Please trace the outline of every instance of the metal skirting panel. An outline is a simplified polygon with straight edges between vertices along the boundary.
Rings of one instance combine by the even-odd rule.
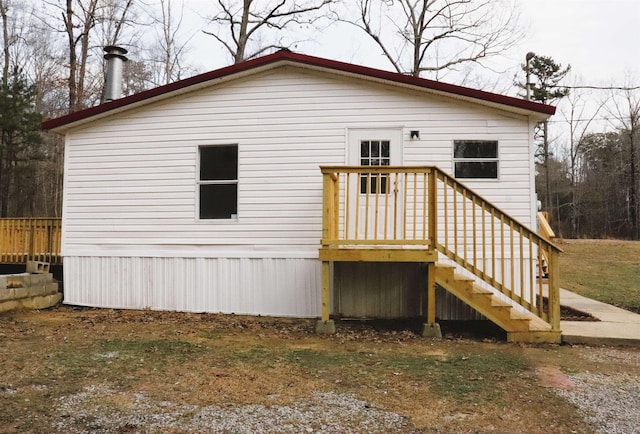
[[[315,259],[281,258],[221,258],[87,257],[64,257],[64,303],[98,307],[165,310],[281,316],[314,317],[320,315],[321,285],[321,262]]]
[[[334,262],[334,312],[344,317],[357,318],[400,318],[415,317],[422,314],[422,308],[427,279],[425,264],[411,263]]]

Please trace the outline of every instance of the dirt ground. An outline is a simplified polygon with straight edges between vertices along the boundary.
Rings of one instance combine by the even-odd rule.
[[[315,320],[266,318],[223,315],[60,307],[44,311],[28,311],[0,313],[0,433],[90,432],[235,432],[215,428],[190,428],[188,423],[170,429],[161,425],[162,408],[219,409],[258,405],[262,408],[307,404],[313,392],[332,393],[366,402],[366,406],[401,416],[406,422],[404,432],[451,433],[503,432],[508,433],[588,433],[596,431],[576,406],[555,392],[573,388],[568,375],[586,372],[640,376],[640,349],[545,345],[538,346],[509,344],[489,334],[462,338],[453,331],[440,340],[425,339],[415,334],[415,324],[337,323],[338,333],[329,337],[314,334]],[[139,413],[147,411],[155,416],[153,425]],[[282,432],[276,420],[267,432]],[[142,396],[147,407],[141,408]]]

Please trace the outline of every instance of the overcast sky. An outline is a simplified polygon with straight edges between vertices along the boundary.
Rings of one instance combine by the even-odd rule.
[[[528,51],[551,57],[563,66],[569,64],[581,84],[594,85],[623,84],[629,75],[636,84],[640,79],[640,0],[517,0],[521,11],[523,25],[527,28],[527,35],[520,45],[504,55],[498,61],[502,70],[508,70],[511,77],[519,72],[519,65]],[[305,44],[297,48],[303,53],[386,69],[391,67],[374,44],[355,30],[342,27],[338,29],[333,28],[322,36],[322,40]],[[230,61],[223,51],[212,53],[213,38],[197,31],[193,46],[207,47],[205,55],[199,49],[195,50],[199,68],[204,71],[224,66]],[[213,0],[184,0],[188,10],[196,9],[202,15],[212,4]]]
[[[640,80],[640,11],[640,0],[519,0],[524,18],[529,16],[530,24],[529,35],[522,45],[522,52],[532,51],[541,54],[550,56],[564,65],[571,64],[575,74],[581,76],[583,81],[589,84],[608,84],[612,80],[620,83],[624,82],[625,74],[635,74],[636,81]]]

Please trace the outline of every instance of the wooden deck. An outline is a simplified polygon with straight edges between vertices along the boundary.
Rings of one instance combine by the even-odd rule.
[[[328,265],[334,261],[372,261],[423,262],[428,264],[427,325],[434,325],[436,321],[435,302],[435,284],[439,285],[459,298],[506,330],[511,340],[560,342],[560,312],[558,278],[558,248],[550,240],[525,226],[457,180],[435,167],[394,167],[390,166],[360,167],[341,167],[321,167],[323,178],[323,230],[319,256],[323,263],[322,322],[329,322],[331,285]],[[523,328],[523,314],[526,318],[527,328]],[[541,279],[548,274],[548,285]],[[546,273],[541,269],[546,262]],[[508,306],[501,300],[508,300]]]
[[[0,223],[0,264],[24,264],[29,260],[48,262],[53,265],[58,265],[62,263],[62,258],[60,253],[61,239],[61,219],[57,218],[1,218]]]

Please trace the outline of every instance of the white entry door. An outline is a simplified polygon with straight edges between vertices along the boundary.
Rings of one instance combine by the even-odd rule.
[[[348,224],[350,228],[350,235],[354,236],[359,240],[379,240],[396,238],[398,229],[402,224],[402,195],[397,193],[402,190],[400,186],[403,179],[395,175],[376,174],[365,172],[359,176],[350,177],[349,191],[357,193],[351,195],[349,202],[349,215]],[[398,166],[402,164],[402,129],[356,129],[349,131],[349,165],[356,166]]]

